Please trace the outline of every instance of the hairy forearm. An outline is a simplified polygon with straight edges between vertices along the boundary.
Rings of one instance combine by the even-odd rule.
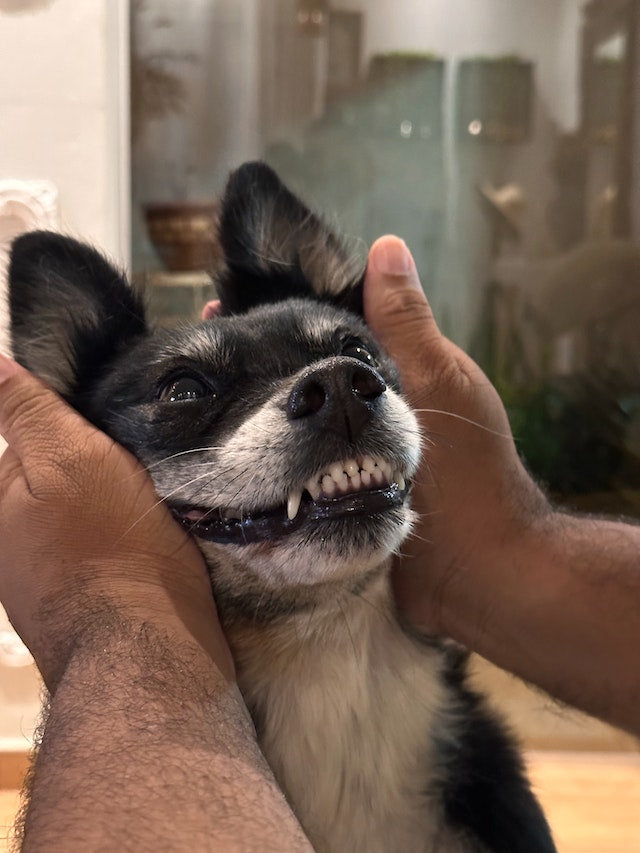
[[[551,695],[632,732],[640,735],[640,668],[637,657],[640,644],[640,527],[603,520],[573,517],[559,512],[538,518],[526,531],[516,531],[493,549],[479,550],[476,556],[452,576],[443,599],[449,633],[490,660],[548,691]],[[483,577],[482,586],[472,581],[474,572]]]
[[[23,829],[22,851],[167,851],[171,850],[262,851],[298,851],[311,849],[258,749],[252,724],[236,687],[225,681],[207,655],[196,644],[167,639],[161,631],[147,625],[135,631],[96,640],[73,655],[51,699],[50,711],[34,767]]]

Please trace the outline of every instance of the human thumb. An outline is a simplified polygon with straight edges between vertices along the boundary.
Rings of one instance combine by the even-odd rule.
[[[380,238],[371,246],[364,285],[364,312],[366,321],[383,346],[396,361],[401,369],[415,363],[416,355],[425,351],[442,340],[430,307],[420,283],[414,260],[407,246],[400,238],[389,235]]]

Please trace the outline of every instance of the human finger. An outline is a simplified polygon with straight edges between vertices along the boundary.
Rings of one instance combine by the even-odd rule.
[[[20,459],[28,484],[33,488],[37,482],[46,482],[50,476],[52,467],[57,469],[62,461],[60,448],[64,448],[65,453],[73,455],[78,449],[74,443],[74,436],[83,435],[87,426],[93,433],[100,434],[91,427],[52,390],[10,358],[0,353],[0,434],[4,437],[12,451]]]
[[[415,362],[417,352],[421,354],[439,344],[443,339],[435,321],[432,311],[421,285],[414,260],[406,244],[398,237],[388,235],[378,239],[371,247],[364,284],[364,311],[367,322],[381,342],[402,368]]]

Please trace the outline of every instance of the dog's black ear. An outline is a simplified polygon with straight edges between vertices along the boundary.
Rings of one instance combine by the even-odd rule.
[[[284,185],[272,169],[260,161],[245,164],[231,174],[222,199],[219,236],[224,260],[217,278],[217,287],[224,313],[242,313],[257,305],[293,297],[308,297],[326,300],[361,314],[364,265],[362,259],[347,250],[335,234],[290,191]]]
[[[15,240],[12,246],[9,269],[9,297],[11,342],[15,358],[68,399],[81,391],[120,350],[124,344],[146,332],[146,322],[142,301],[118,271],[97,251],[68,237],[51,232],[30,232]]]

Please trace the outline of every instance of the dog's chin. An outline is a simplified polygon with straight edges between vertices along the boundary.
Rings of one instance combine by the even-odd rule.
[[[379,527],[385,527],[400,515],[407,502],[410,486],[393,482],[380,488],[332,497],[321,496],[314,500],[305,492],[293,518],[285,504],[267,510],[251,512],[234,517],[218,511],[192,505],[174,506],[172,511],[176,519],[196,538],[212,543],[242,547],[259,544],[274,545],[283,540],[308,539],[318,544],[318,538],[323,541],[348,538],[350,534],[358,538],[369,530],[368,539],[377,539],[376,532]]]
[[[261,623],[320,606],[339,611],[341,598],[360,594],[385,575],[390,565],[390,556],[399,550],[403,540],[409,535],[415,514],[405,506],[370,517],[323,520],[305,525],[299,531],[272,541],[239,546],[200,540],[200,546],[209,566],[212,584],[221,615],[227,621],[238,617]]]

